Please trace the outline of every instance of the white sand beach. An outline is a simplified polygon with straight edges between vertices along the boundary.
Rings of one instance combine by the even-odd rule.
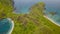
[[[10,18],[6,18],[11,21],[12,25],[12,27],[8,34],[11,34],[13,30],[14,26],[14,20],[13,22]]]
[[[60,26],[60,25],[56,23],[51,19],[48,17],[44,15],[45,19],[46,18],[58,26]]]

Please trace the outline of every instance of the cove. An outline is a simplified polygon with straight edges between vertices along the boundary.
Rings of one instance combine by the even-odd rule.
[[[10,19],[11,18],[8,18],[0,20],[0,34],[11,34],[11,33],[13,29],[14,25]]]

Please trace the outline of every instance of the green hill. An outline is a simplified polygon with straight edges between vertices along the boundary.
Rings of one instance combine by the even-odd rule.
[[[45,4],[42,2],[40,2],[34,5],[30,8],[30,13],[28,14],[17,14],[13,13],[13,9],[15,9],[13,7],[12,0],[0,0],[0,19],[7,18],[11,18],[14,22],[15,26],[14,24],[14,29],[12,33],[13,34],[60,34],[60,27],[56,25],[47,19],[43,17],[44,15],[43,11],[45,10],[44,7],[45,9]]]

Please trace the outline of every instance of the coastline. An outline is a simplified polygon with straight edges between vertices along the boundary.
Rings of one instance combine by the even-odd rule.
[[[53,23],[58,26],[60,26],[60,25],[56,23],[51,19],[48,17],[44,15],[43,17],[47,18],[49,20]]]
[[[8,34],[11,34],[13,30],[14,26],[14,20],[13,22],[10,18],[6,18],[11,21],[12,25],[12,27]]]

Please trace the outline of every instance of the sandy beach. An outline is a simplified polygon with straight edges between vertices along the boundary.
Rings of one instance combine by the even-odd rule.
[[[46,18],[58,26],[60,26],[60,25],[56,23],[51,19],[48,17],[44,15],[45,19]]]
[[[14,26],[14,20],[13,22],[10,18],[6,18],[10,21],[11,21],[12,25],[12,27],[8,34],[11,34],[13,30]]]

